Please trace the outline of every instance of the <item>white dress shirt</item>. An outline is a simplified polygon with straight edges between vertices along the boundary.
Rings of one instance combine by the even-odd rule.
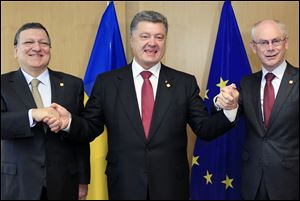
[[[132,70],[134,82],[137,98],[138,103],[139,107],[140,115],[142,115],[141,110],[141,93],[142,87],[144,80],[140,74],[141,72],[145,71],[149,71],[153,74],[152,75],[149,79],[151,83],[153,91],[154,99],[155,100],[157,89],[159,77],[160,70],[161,68],[161,64],[160,62],[156,64],[148,70],[146,70],[135,61],[135,59],[133,59],[132,66]]]
[[[285,60],[283,63],[282,63],[272,71],[269,73],[273,73],[275,76],[273,80],[272,79],[272,84],[274,89],[275,97],[276,98],[279,88],[280,84],[284,74],[285,70],[287,66],[287,64]],[[263,67],[262,68],[262,77],[261,82],[260,95],[261,107],[263,120],[264,118],[263,109],[263,105],[264,89],[266,82],[265,75],[270,72],[268,71]]]
[[[34,79],[38,79],[40,82],[38,86],[38,90],[39,90],[44,107],[49,107],[51,104],[51,85],[50,81],[49,72],[47,68],[42,74],[35,78],[30,75],[27,73],[22,69],[21,70],[27,82],[29,88],[32,90],[31,81]],[[35,126],[36,122],[33,121],[32,114],[32,110],[31,108],[28,112],[28,114],[30,125],[31,127]]]

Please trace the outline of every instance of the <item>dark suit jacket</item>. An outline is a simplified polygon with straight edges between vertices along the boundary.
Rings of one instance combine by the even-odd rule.
[[[49,130],[45,134],[42,124],[38,123],[32,128],[30,128],[28,118],[28,110],[36,107],[33,97],[21,70],[1,75],[1,199],[28,199],[26,200],[40,199],[40,196],[43,184],[43,172],[46,168],[46,176],[48,195],[48,199],[78,199],[78,187],[79,183],[85,184],[89,183],[90,176],[89,155],[89,146],[87,143],[75,144],[63,138],[63,134],[57,134],[53,133]],[[81,80],[73,76],[62,73],[49,70],[51,86],[52,101],[62,105],[74,113],[79,114],[83,108],[83,85]],[[64,82],[64,86],[59,85]]]
[[[106,171],[108,182],[109,199],[146,199],[148,189],[150,199],[189,199],[189,168],[187,156],[187,137],[186,128],[187,122],[198,136],[207,139],[211,139],[230,129],[233,125],[222,112],[210,117],[199,94],[199,90],[195,77],[172,69],[162,65],[160,72],[153,117],[148,140],[145,137],[137,101],[131,65],[98,76],[83,115],[83,119],[74,115],[72,117],[71,132],[77,140],[92,140],[103,131],[103,126],[107,126],[108,134],[108,144],[107,167]]]
[[[245,200],[254,199],[256,195],[263,172],[266,186],[270,199],[286,200],[299,198],[299,69],[295,68],[288,64],[279,88],[270,118],[269,128],[265,130],[263,122],[260,98],[260,91],[262,75],[261,71],[243,79],[241,82],[240,103],[240,107],[245,115],[247,123],[247,133],[243,155],[242,195]]]

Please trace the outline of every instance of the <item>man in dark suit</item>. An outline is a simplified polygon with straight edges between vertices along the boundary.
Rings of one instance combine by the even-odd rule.
[[[214,138],[228,130],[233,126],[237,110],[238,93],[223,93],[227,101],[226,109],[235,109],[226,115],[222,111],[210,117],[199,94],[199,88],[194,76],[167,67],[160,62],[164,54],[168,27],[167,19],[159,13],[152,11],[144,11],[136,14],[130,26],[131,32],[130,42],[134,57],[132,63],[125,67],[98,76],[88,102],[81,117],[72,114],[72,120],[68,137],[78,140],[86,140],[91,141],[102,132],[105,124],[108,132],[108,143],[107,166],[106,170],[108,185],[109,199],[189,199],[189,166],[187,156],[187,138],[186,127],[188,123],[197,136],[208,140]],[[57,104],[53,107],[60,113],[63,123],[62,129],[69,124],[68,112]]]
[[[67,140],[60,134],[52,134],[51,132],[42,121],[60,124],[60,120],[53,120],[59,117],[56,111],[50,107],[51,102],[56,102],[62,105],[75,114],[79,114],[83,108],[83,85],[80,79],[70,75],[48,69],[48,64],[50,60],[50,54],[51,42],[47,30],[39,23],[26,23],[16,33],[14,42],[15,52],[15,56],[18,60],[21,69],[16,71],[1,75],[1,200],[21,200],[58,199],[62,200],[71,199],[84,199],[87,193],[87,186],[90,178],[89,143],[80,143],[76,144]],[[34,93],[34,80],[38,80],[37,83],[37,99]]]
[[[254,25],[251,32],[252,36],[251,48],[261,61],[262,70],[248,77],[242,78],[240,93],[239,112],[245,114],[247,122],[247,133],[243,157],[242,196],[245,200],[253,199],[262,200],[286,200],[299,199],[299,69],[294,67],[285,61],[285,54],[288,47],[288,33],[284,24],[273,20],[265,20],[259,22]],[[272,80],[268,81],[270,75]]]

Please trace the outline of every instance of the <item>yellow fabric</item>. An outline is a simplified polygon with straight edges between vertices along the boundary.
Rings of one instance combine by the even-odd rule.
[[[107,133],[105,128],[105,131],[93,141],[90,144],[91,156],[90,154],[91,168],[91,181],[88,187],[88,193],[87,200],[108,200],[107,181],[107,179],[105,173],[106,165],[107,145]],[[84,102],[86,104],[88,97],[85,93]]]

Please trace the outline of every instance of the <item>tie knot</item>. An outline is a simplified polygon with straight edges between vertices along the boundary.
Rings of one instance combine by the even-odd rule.
[[[31,82],[32,87],[37,87],[39,85],[40,81],[37,79],[33,79]]]
[[[266,81],[269,82],[267,81],[271,82],[275,77],[276,76],[272,73],[267,73],[265,76]]]
[[[144,80],[147,79],[149,79],[151,77],[152,73],[149,71],[144,71],[140,73]]]

